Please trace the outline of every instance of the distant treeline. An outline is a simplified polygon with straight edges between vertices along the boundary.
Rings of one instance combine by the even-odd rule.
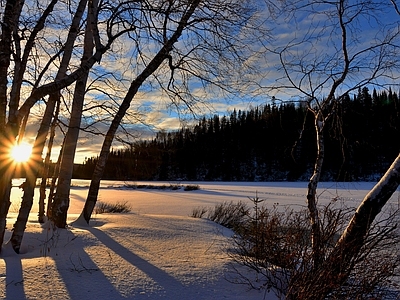
[[[153,140],[142,140],[137,142],[128,149],[111,151],[103,179],[134,180],[190,180],[253,181],[306,180],[310,178],[315,160],[316,148],[313,117],[304,106],[286,103],[278,106],[268,104],[245,111],[233,111],[229,116],[206,118],[201,119],[197,125],[172,132],[159,132]],[[400,151],[400,106],[399,95],[391,91],[371,92],[365,87],[353,96],[347,96],[334,109],[333,116],[326,125],[325,140],[325,157],[322,180],[337,180],[341,181],[372,180],[383,174]],[[90,178],[97,159],[93,157],[86,160],[76,171],[76,177]]]

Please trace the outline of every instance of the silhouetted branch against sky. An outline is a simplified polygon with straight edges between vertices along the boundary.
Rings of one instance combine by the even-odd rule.
[[[268,1],[207,0],[202,2],[179,41],[174,45],[169,58],[142,86],[130,107],[131,117],[125,120],[124,131],[137,131],[143,137],[150,136],[160,129],[172,130],[191,123],[195,117],[227,114],[235,108],[244,110],[270,101],[272,97],[282,101],[296,101],[312,98],[320,99],[329,95],[335,82],[339,83],[333,91],[335,95],[354,90],[363,85],[374,85],[382,87],[397,83],[399,67],[399,23],[398,4],[394,1]],[[148,1],[105,1],[99,11],[99,33],[97,44],[106,44],[109,39],[113,41],[108,52],[103,55],[100,63],[93,66],[86,98],[87,107],[95,107],[84,111],[84,127],[90,131],[89,125],[94,123],[93,131],[104,132],[114,110],[122,100],[130,83],[146,66],[162,45],[168,34],[173,32],[186,1]],[[40,63],[58,51],[62,44],[68,23],[67,11],[73,9],[60,2],[46,27],[47,38],[37,43],[38,58],[32,66],[38,69],[26,78],[26,82],[35,82],[35,74],[43,69]],[[76,161],[81,162],[85,156],[95,155],[102,141],[102,136],[90,136],[83,132],[80,146],[87,154],[78,156]],[[40,117],[42,109],[39,102],[33,109],[27,132],[35,132],[34,116]],[[78,43],[71,70],[79,64],[81,48]],[[51,72],[58,68],[55,59],[42,81],[51,80]],[[70,103],[70,94],[63,93],[65,104]],[[62,116],[68,118],[68,106],[62,109]],[[23,87],[23,93],[29,94],[29,85]]]
[[[359,86],[368,85],[384,86],[397,84],[398,77],[400,36],[399,25],[400,19],[391,3],[384,1],[282,1],[279,11],[275,13],[276,29],[273,43],[266,45],[267,53],[265,59],[267,68],[275,69],[276,76],[273,81],[271,77],[264,79],[263,87],[272,89],[278,96],[285,89],[288,96],[308,98],[320,98],[327,97],[331,92],[333,86],[335,96],[356,90]]]

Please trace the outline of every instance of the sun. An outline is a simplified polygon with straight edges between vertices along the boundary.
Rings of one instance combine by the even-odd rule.
[[[11,156],[14,161],[18,163],[20,163],[28,161],[30,158],[32,150],[32,146],[31,146],[27,144],[18,144],[20,145],[15,145],[11,150]]]

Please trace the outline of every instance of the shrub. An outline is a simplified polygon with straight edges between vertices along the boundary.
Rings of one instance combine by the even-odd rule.
[[[252,199],[254,206],[252,214],[232,238],[233,248],[228,253],[232,259],[235,275],[232,280],[237,283],[247,284],[254,288],[272,289],[279,298],[284,298],[289,291],[300,290],[307,286],[313,287],[315,280],[313,270],[313,257],[311,242],[311,228],[307,209],[296,211],[287,207],[281,207],[274,205],[271,209],[258,205],[263,201],[256,198]],[[400,258],[397,247],[400,240],[398,231],[396,227],[398,222],[398,212],[392,212],[382,221],[375,223],[367,234],[365,244],[359,255],[354,259],[353,266],[348,276],[340,285],[333,288],[328,299],[399,299],[398,281],[394,280],[399,275],[400,267]],[[354,210],[341,206],[337,207],[332,203],[325,206],[320,207],[322,244],[320,250],[324,257],[328,257],[341,234],[345,229],[350,218],[354,214]],[[236,266],[240,265],[245,267],[253,272],[252,276]],[[340,261],[331,261],[325,260],[323,265],[333,264],[340,264]],[[312,299],[320,299],[317,292]],[[330,284],[328,281],[322,284]]]
[[[131,212],[131,207],[125,202],[109,203],[98,201],[96,204],[95,210],[94,210],[96,214],[109,213],[126,213]]]
[[[183,188],[184,191],[189,191],[198,190],[200,189],[199,185],[189,185],[183,186],[179,184],[174,184],[164,185],[166,184],[161,185],[157,185],[137,184],[125,184],[124,186],[125,188],[134,189],[147,189],[168,190],[179,190]]]
[[[285,299],[287,294],[297,295],[292,291],[301,290],[308,285],[316,291],[313,265],[313,250],[311,240],[311,229],[308,210],[304,209],[295,211],[289,207],[283,207],[276,204],[269,208],[262,205],[263,200],[256,197],[250,199],[254,205],[250,210],[245,203],[240,202],[236,204],[229,202],[218,204],[213,208],[200,207],[193,210],[192,217],[205,217],[222,225],[234,230],[235,234],[231,237],[231,246],[226,253],[232,258],[230,282],[249,285],[251,288],[271,290],[281,299]],[[400,238],[397,226],[399,219],[399,210],[384,212],[382,219],[374,223],[365,237],[365,243],[359,255],[355,257],[347,278],[342,281],[340,285],[334,286],[327,299],[400,299],[399,285],[400,271],[400,256],[397,251]],[[354,213],[354,208],[346,208],[343,203],[333,202],[319,208],[321,227],[321,243],[320,250],[323,257],[327,258],[333,249]],[[338,261],[332,261],[324,260],[324,266],[341,263]],[[313,299],[321,299],[317,292],[313,293]],[[329,281],[322,284],[330,285]]]
[[[244,224],[247,219],[249,213],[249,209],[245,203],[239,201],[238,203],[228,202],[221,203],[216,205],[213,209],[209,210],[208,215],[207,213],[207,218],[221,225],[234,230],[235,231],[240,231]]]
[[[198,190],[200,189],[199,185],[187,185],[184,187],[184,191],[189,191]]]
[[[208,208],[206,207],[196,207],[198,208],[194,208],[192,211],[191,217],[196,218],[203,218],[204,215],[208,212]]]
[[[237,203],[227,202],[216,204],[214,208],[200,207],[193,209],[191,217],[201,218],[205,217],[208,219],[228,228],[239,231],[243,224],[247,218],[249,213],[249,209],[245,203],[240,201]]]
[[[169,187],[169,189],[174,190],[179,190],[181,187],[181,185],[177,184],[170,184]]]

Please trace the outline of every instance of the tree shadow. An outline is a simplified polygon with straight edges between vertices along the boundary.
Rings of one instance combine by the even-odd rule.
[[[171,275],[142,258],[135,254],[130,250],[126,248],[116,241],[111,237],[104,232],[96,228],[89,228],[88,230],[100,241],[107,247],[128,262],[133,266],[137,268],[146,274],[160,286],[163,290],[163,297],[167,296],[172,299],[179,299],[185,293],[183,284]]]
[[[70,250],[57,251],[57,248],[51,251],[49,256],[50,256],[54,259],[58,273],[62,279],[70,299],[74,300],[91,299],[104,299],[104,293],[112,299],[125,299],[102,271],[92,259],[82,246],[78,244],[79,245],[66,245],[62,248],[70,248]],[[95,286],[88,284],[88,282],[96,282]],[[76,237],[75,235],[71,239],[72,242]],[[98,288],[100,285],[101,289]]]
[[[11,299],[18,299],[22,300],[26,299],[24,288],[24,279],[22,267],[21,257],[16,255],[14,256],[9,256],[3,257],[6,267],[6,298]]]
[[[120,300],[125,299],[108,278],[101,270],[86,252],[79,238],[73,232],[62,229],[57,229],[55,233],[47,228],[43,228],[43,232],[39,233],[25,232],[21,254],[16,254],[9,243],[4,246],[6,251],[2,253],[1,259],[5,261],[5,293],[6,299],[15,300],[24,300],[38,297],[42,298],[63,299],[67,293],[69,299],[75,300],[92,299],[104,299],[104,294],[111,297],[110,299]],[[48,271],[46,271],[38,277],[28,276],[23,266],[24,260],[40,258],[50,258],[55,264],[49,263]],[[26,291],[26,288],[30,288],[35,285],[35,280],[43,280],[48,283],[48,289],[39,291]],[[58,285],[54,291],[51,287],[53,285]],[[87,284],[91,282],[96,282],[95,285]],[[47,286],[42,283],[38,286]],[[61,294],[56,294],[61,290]]]

